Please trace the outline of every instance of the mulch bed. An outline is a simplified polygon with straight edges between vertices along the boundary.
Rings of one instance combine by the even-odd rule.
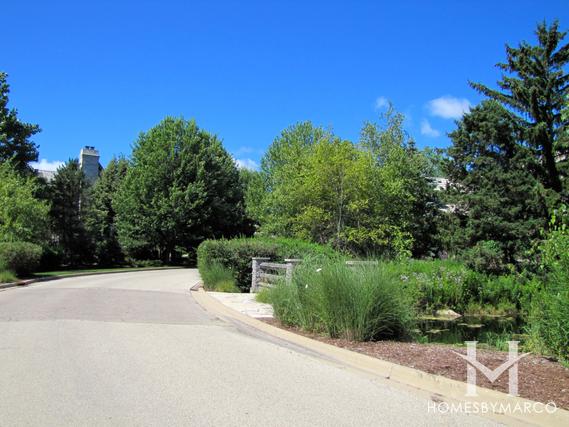
[[[267,319],[266,322],[272,325],[319,341],[426,372],[461,381],[466,381],[466,362],[453,352],[466,354],[466,348],[452,346],[440,344],[423,344],[408,342],[380,341],[376,342],[356,342],[343,339],[334,339],[318,334],[305,332],[297,328],[284,326],[274,319]],[[519,374],[519,395],[528,399],[544,403],[554,402],[560,408],[569,409],[569,369],[557,362],[540,356],[530,355],[523,358],[518,364]],[[477,349],[477,359],[489,368],[494,369],[506,361],[508,356],[506,352],[482,349]],[[505,372],[493,383],[489,382],[482,373],[477,375],[477,385],[483,387],[508,393],[508,376]]]

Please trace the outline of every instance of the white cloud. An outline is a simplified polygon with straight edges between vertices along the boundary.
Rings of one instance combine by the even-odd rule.
[[[243,169],[253,170],[257,170],[259,167],[258,163],[251,159],[247,158],[245,159],[235,159],[235,162],[238,168]]]
[[[31,162],[30,165],[33,168],[37,170],[50,171],[56,171],[59,167],[64,165],[64,161],[49,161],[46,159],[42,159],[38,162]]]
[[[431,115],[441,117],[447,119],[458,119],[462,117],[464,113],[468,112],[470,110],[471,104],[469,100],[465,98],[457,98],[450,96],[442,96],[428,102],[427,106],[430,111]]]
[[[386,97],[382,96],[381,96],[377,98],[375,102],[375,109],[378,110],[382,109],[389,106],[389,101]]]
[[[249,146],[241,146],[236,152],[236,154],[249,154],[258,152],[259,151]]]
[[[435,138],[440,136],[440,132],[437,130],[433,128],[427,119],[423,119],[421,123],[421,126],[420,130],[422,135],[426,135],[426,136]]]

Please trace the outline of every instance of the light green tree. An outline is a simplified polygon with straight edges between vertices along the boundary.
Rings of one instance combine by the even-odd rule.
[[[15,241],[21,241],[44,244],[48,235],[48,219],[49,205],[44,201],[39,200],[36,196],[38,189],[37,180],[33,177],[22,177],[10,162],[0,163],[0,241],[8,242]]]

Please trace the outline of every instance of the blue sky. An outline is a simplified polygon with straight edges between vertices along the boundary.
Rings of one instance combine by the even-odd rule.
[[[504,59],[504,44],[533,39],[536,22],[558,18],[562,29],[569,29],[569,6],[567,0],[551,1],[518,0],[498,1],[299,1],[219,2],[211,1],[111,2],[4,2],[1,8],[3,41],[0,69],[9,73],[12,106],[18,108],[21,119],[39,124],[44,130],[33,139],[40,145],[40,158],[52,163],[77,156],[82,145],[94,145],[101,151],[103,164],[117,154],[128,154],[139,132],[149,129],[167,115],[195,118],[199,126],[217,134],[237,160],[254,166],[273,139],[285,128],[304,119],[331,128],[342,138],[357,140],[363,121],[376,119],[388,99],[407,116],[407,130],[422,146],[446,147],[449,143],[446,133],[454,128],[454,119],[482,98],[468,87],[467,80],[494,84],[500,75],[494,64]]]

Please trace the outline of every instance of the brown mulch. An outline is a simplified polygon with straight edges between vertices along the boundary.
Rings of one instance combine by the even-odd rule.
[[[334,339],[318,334],[305,332],[297,328],[284,326],[274,319],[265,319],[267,323],[316,340],[391,362],[460,381],[466,381],[466,362],[453,352],[466,354],[466,349],[442,344],[423,344],[408,342],[382,341],[374,342],[356,342],[343,339]],[[519,395],[524,398],[545,403],[554,402],[560,408],[569,409],[569,369],[557,362],[543,357],[529,354],[518,363],[519,375]],[[506,361],[508,356],[507,352],[493,350],[477,349],[477,359],[489,368],[494,369]],[[508,376],[505,372],[494,383],[490,383],[482,374],[477,374],[477,385],[483,387],[508,393]]]

